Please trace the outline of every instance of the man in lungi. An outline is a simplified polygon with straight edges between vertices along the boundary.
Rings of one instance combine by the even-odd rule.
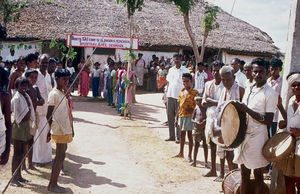
[[[244,95],[242,103],[240,103],[240,111],[243,111],[247,113],[247,124],[245,140],[243,142],[234,152],[234,162],[241,165],[241,175],[242,179],[241,184],[241,194],[245,194],[249,191],[251,170],[254,170],[254,175],[256,184],[255,193],[259,194],[263,192],[263,169],[270,163],[262,156],[262,149],[265,143],[268,139],[268,132],[267,127],[272,124],[274,113],[276,109],[278,101],[278,94],[268,85],[266,80],[267,62],[261,58],[256,58],[251,63],[253,68],[252,72],[255,83],[253,86],[247,88]]]

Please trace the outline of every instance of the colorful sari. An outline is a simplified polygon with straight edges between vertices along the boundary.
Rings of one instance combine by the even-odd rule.
[[[84,96],[85,97],[88,95],[89,91],[89,71],[88,67],[85,67],[83,71],[80,73],[79,78],[78,93],[80,96]],[[81,70],[84,64],[81,63],[77,66],[79,66],[79,70]]]

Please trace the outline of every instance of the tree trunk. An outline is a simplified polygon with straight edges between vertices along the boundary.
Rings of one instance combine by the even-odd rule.
[[[186,14],[184,13],[183,15],[184,19],[184,23],[190,39],[192,44],[193,51],[196,59],[196,63],[197,63],[201,62],[198,48],[195,38],[195,35],[193,34],[191,26],[189,21],[189,17],[188,13]]]
[[[134,75],[133,78],[133,82],[132,97],[132,102],[135,103],[136,103],[136,97],[135,99],[136,89],[136,85],[135,70],[135,60],[134,62],[131,58],[131,69]],[[134,46],[133,45],[134,27],[134,17],[133,14],[130,18],[130,47]]]
[[[209,30],[210,29],[206,28],[205,29],[203,36],[201,48],[200,61],[203,62],[205,50],[205,46],[206,40],[208,36]]]
[[[128,17],[130,22],[129,30],[130,28],[130,48],[132,48],[133,42],[132,35],[133,37],[133,28],[134,20],[133,15],[130,15],[129,13]],[[129,72],[130,68],[132,70],[134,75],[135,75],[135,71],[134,62],[133,64],[132,59],[130,55],[129,54],[128,59],[127,73],[126,77],[129,79]],[[127,100],[128,99],[127,90],[128,92],[128,87],[126,87],[125,92],[125,104]],[[135,76],[133,76],[133,84],[132,82],[133,86],[132,85],[133,89],[134,90],[135,90],[135,86],[134,88],[135,82]],[[135,91],[133,91],[132,92],[132,100],[134,103],[133,98],[134,100],[133,92],[135,95]],[[126,113],[128,113],[126,109],[124,112],[124,117],[126,117]]]

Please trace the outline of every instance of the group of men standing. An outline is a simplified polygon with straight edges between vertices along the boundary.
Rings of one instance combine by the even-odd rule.
[[[217,153],[221,160],[221,173],[217,180],[222,180],[224,176],[224,164],[226,159],[230,170],[236,169],[240,165],[242,181],[241,184],[241,193],[247,193],[250,189],[250,178],[251,170],[253,170],[256,184],[255,193],[263,193],[264,180],[263,173],[269,163],[262,154],[262,149],[266,141],[276,133],[278,117],[278,109],[282,109],[280,94],[282,79],[279,75],[282,65],[281,59],[274,58],[270,61],[261,58],[257,58],[245,66],[244,73],[242,72],[243,68],[240,64],[240,59],[234,58],[230,65],[225,66],[222,62],[216,61],[211,64],[213,80],[205,82],[204,91],[199,95],[202,99],[202,106],[206,108],[206,122],[205,129],[206,143],[210,145],[211,151],[211,162],[210,171],[205,175],[206,177],[217,176],[216,167],[216,157]],[[235,149],[224,148],[216,145],[215,141],[212,141],[215,131],[216,110],[229,101],[235,101],[238,111],[246,113],[247,125],[245,139],[241,145]],[[174,59],[175,66],[170,69],[167,78],[168,83],[167,96],[167,111],[169,130],[169,138],[165,141],[174,141],[179,142],[181,129],[174,125],[176,115],[178,108],[178,96],[183,87],[182,79],[182,75],[190,71],[181,64],[181,56],[175,54]],[[271,76],[267,81],[269,69]],[[251,71],[249,76],[246,71]]]

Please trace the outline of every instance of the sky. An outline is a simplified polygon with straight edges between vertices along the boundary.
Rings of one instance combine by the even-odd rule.
[[[280,48],[281,52],[285,53],[286,49],[287,41],[287,35],[288,29],[289,15],[291,4],[291,0],[236,0],[232,15],[249,23],[252,25],[257,27],[268,34],[273,40],[276,46]],[[234,0],[208,0],[208,2],[212,3],[220,7],[227,12],[230,13]]]

